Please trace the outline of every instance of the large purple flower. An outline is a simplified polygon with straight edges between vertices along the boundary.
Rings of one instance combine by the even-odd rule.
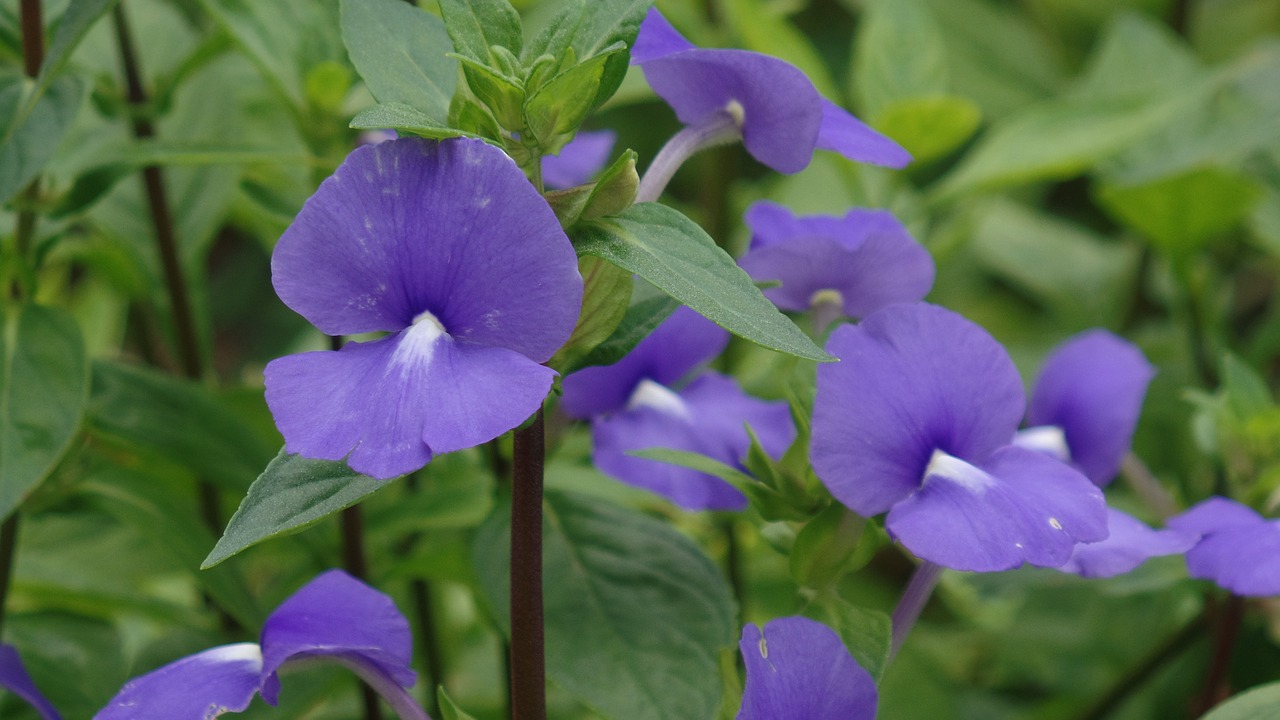
[[[698,453],[732,466],[739,466],[751,443],[743,425],[749,425],[759,438],[764,450],[775,457],[783,452],[795,436],[786,404],[759,400],[743,393],[731,378],[705,371],[683,384],[697,367],[716,356],[728,341],[728,333],[693,311],[682,307],[617,363],[609,366],[585,368],[564,378],[563,406],[567,414],[592,421],[594,463],[603,472],[622,481],[654,492],[689,510],[738,510],[748,504],[741,492],[719,478],[687,468],[629,455],[630,451],[658,447]]]
[[[693,128],[720,125],[737,130],[747,150],[760,162],[782,173],[795,173],[807,167],[816,148],[832,150],[854,160],[892,167],[905,167],[911,156],[894,142],[876,132],[820,94],[801,70],[782,60],[751,51],[697,48],[679,34],[657,10],[652,8],[643,23],[631,55],[632,62],[641,66],[651,88],[673,108],[681,122]]]
[[[838,635],[824,624],[802,617],[785,617],[768,622],[762,632],[754,623],[744,627],[739,645],[746,668],[747,676],[742,705],[736,720],[874,720],[878,698],[875,685],[870,675],[854,660]]]
[[[272,259],[273,284],[282,300],[328,335],[342,335],[384,331],[392,334],[373,342],[349,343],[340,351],[310,352],[277,359],[265,368],[266,398],[290,452],[317,459],[346,460],[353,469],[382,479],[421,468],[433,455],[479,445],[516,426],[536,410],[550,389],[555,372],[541,365],[568,339],[581,306],[582,284],[574,251],[548,205],[505,154],[479,140],[398,139],[356,149],[308,201],[278,243]]]
[[[1116,476],[1125,454],[1129,451],[1148,383],[1154,374],[1154,369],[1136,346],[1102,329],[1093,329],[1077,335],[1062,343],[1050,354],[1039,375],[1027,412],[1027,429],[1020,431],[1015,442],[1020,446],[1047,451],[1075,465],[1098,486],[1105,486]]]
[[[1210,580],[1238,595],[1264,597],[1280,595],[1280,520],[1266,519],[1249,507],[1227,498],[1213,497],[1170,519],[1169,526],[1182,531],[1201,534],[1202,538],[1186,555],[1189,574],[1195,578]]]
[[[339,570],[330,570],[314,579],[280,605],[265,621],[260,644],[244,643],[216,647],[182,659],[130,681],[93,720],[208,720],[224,713],[244,711],[259,691],[267,702],[275,706],[279,692],[278,670],[288,663],[320,657],[343,665],[357,673],[406,717],[426,717],[403,690],[413,686],[417,675],[410,667],[412,640],[408,624],[389,597]]]
[[[749,208],[744,219],[753,232],[749,251],[738,262],[754,280],[780,280],[781,286],[765,289],[764,294],[783,310],[806,311],[827,293],[848,316],[863,317],[890,303],[920,301],[932,286],[935,270],[931,256],[889,211],[852,209],[844,217],[822,216],[796,217],[785,207],[769,202],[758,202]]]
[[[1009,445],[1026,406],[1018,371],[1001,346],[982,329],[944,308],[919,303],[888,306],[868,316],[860,325],[837,327],[826,348],[842,362],[819,366],[813,418],[812,460],[816,472],[837,500],[865,517],[887,512],[886,529],[920,558],[957,570],[998,571],[1028,563],[1052,568],[1066,563],[1076,542],[1099,541],[1107,536],[1105,506],[1101,492],[1075,469],[1046,455]]]
[[[27,672],[16,649],[8,644],[0,644],[0,687],[8,690],[21,698],[34,708],[43,720],[60,720],[60,715],[39,690]]]
[[[1108,507],[1107,511],[1108,537],[1102,541],[1077,544],[1070,559],[1059,570],[1089,578],[1107,578],[1130,572],[1152,557],[1184,553],[1196,544],[1199,538],[1197,533],[1171,528],[1160,530],[1153,529],[1124,512]]]

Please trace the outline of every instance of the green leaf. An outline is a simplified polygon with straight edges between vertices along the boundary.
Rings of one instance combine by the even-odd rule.
[[[531,95],[524,104],[523,113],[526,125],[533,137],[545,146],[550,145],[556,136],[570,133],[576,129],[595,105],[595,101],[605,69],[615,56],[625,52],[625,46],[619,44],[558,74]]]
[[[854,659],[879,683],[889,662],[892,642],[892,627],[890,617],[884,613],[858,607],[838,597],[832,597],[827,607],[830,622],[837,630]]]
[[[629,50],[613,54],[605,64],[596,95],[591,104],[593,108],[614,94],[626,73],[630,55],[629,48],[633,46],[641,24],[654,0],[566,0],[559,11],[524,49],[522,55],[526,65],[531,65],[530,61],[546,54],[560,59],[571,49],[577,62],[584,62],[620,42],[625,44]]]
[[[471,133],[450,127],[413,107],[400,103],[380,103],[357,114],[348,125],[353,129],[391,129],[428,138],[439,139],[462,136],[480,137]]]
[[[611,335],[625,315],[631,295],[633,283],[631,273],[607,261],[591,256],[585,256],[579,259],[579,269],[584,281],[583,306],[576,325],[570,338],[546,364],[565,375],[581,367],[581,361],[590,354],[592,350]]]
[[[547,673],[557,684],[605,717],[635,720],[712,717],[721,696],[716,679],[719,652],[735,639],[733,600],[723,575],[695,543],[665,523],[590,497],[548,491],[546,498],[543,542]],[[510,511],[501,507],[476,536],[473,555],[480,586],[502,626],[509,629],[508,594]]]
[[[457,61],[446,56],[453,48],[444,21],[402,0],[341,0],[342,37],[354,66],[376,99],[383,104],[406,104],[441,125],[446,119],[457,81]]]
[[[72,318],[62,310],[33,305],[5,307],[0,334],[0,415],[0,518],[7,517],[48,475],[69,447],[79,428],[88,399],[88,362],[80,329]]]
[[[570,230],[578,253],[595,255],[639,275],[681,302],[733,333],[767,348],[800,357],[821,361],[834,361],[766,299],[742,269],[695,223],[675,210],[656,203],[640,203],[618,215],[580,223]]]
[[[1245,174],[1220,168],[1207,167],[1193,170],[1175,176],[1137,185],[1101,184],[1097,191],[1097,200],[1111,215],[1152,243],[1156,248],[1173,257],[1186,257],[1239,224],[1246,218],[1263,193],[1257,181]]]
[[[856,32],[854,50],[855,66],[852,75],[851,97],[860,98],[862,110],[870,117],[878,117],[891,103],[923,97],[945,95],[949,89],[949,68],[942,32],[924,0],[876,0],[868,4]],[[895,134],[894,139],[903,140]]]
[[[358,473],[342,462],[310,459],[288,454],[282,449],[253,483],[222,536],[200,567],[209,568],[253,545],[268,539],[296,532],[326,517],[352,506],[390,485],[391,481],[377,479]]]
[[[800,586],[820,590],[827,588],[844,576],[869,561],[878,544],[874,542],[875,534],[865,519],[851,512],[838,502],[832,502],[827,508],[806,523],[797,535],[789,559],[789,567],[792,577]]]
[[[20,76],[13,75],[0,79],[0,122],[4,123],[4,143],[0,147],[0,203],[8,201],[30,183],[52,158],[63,136],[74,120],[84,95],[84,86],[77,77],[69,75],[58,79],[28,110],[23,104],[26,81]]]
[[[518,79],[505,75],[464,56],[458,55],[470,90],[472,95],[490,110],[499,123],[505,127],[518,130],[523,127],[522,108],[525,101],[525,93],[523,85]]]
[[[634,303],[628,307],[622,319],[612,334],[581,361],[579,367],[599,365],[610,365],[620,360],[655,329],[680,306],[679,302],[667,295],[657,295]]]
[[[780,494],[742,471],[709,457],[693,452],[664,448],[648,448],[626,452],[632,456],[679,466],[707,474],[727,482],[746,496],[751,504],[762,517],[769,521],[794,520],[803,520],[808,517],[803,511],[794,507]]]
[[[518,13],[507,0],[439,0],[441,14],[456,52],[489,67],[499,67],[497,59],[490,50],[491,46],[503,47],[516,54],[520,53],[522,42],[522,24]]]
[[[1272,720],[1280,715],[1280,682],[1274,682],[1269,684],[1254,688],[1238,695],[1225,702],[1203,717],[1202,720]]]
[[[443,720],[476,720],[473,716],[461,710],[449,696],[443,685],[437,687],[437,700]]]
[[[981,109],[969,99],[950,95],[936,95],[889,101],[873,117],[872,126],[895,140],[910,152],[917,163],[941,157],[960,146],[976,132],[981,122]]]

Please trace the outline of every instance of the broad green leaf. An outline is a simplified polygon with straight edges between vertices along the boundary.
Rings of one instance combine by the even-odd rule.
[[[361,112],[352,119],[350,127],[357,129],[391,129],[428,138],[439,139],[462,136],[479,137],[470,133],[450,127],[413,107],[400,103],[382,103]]]
[[[1111,215],[1146,238],[1158,249],[1174,257],[1184,257],[1241,223],[1261,197],[1261,187],[1251,177],[1234,171],[1209,167],[1135,186],[1103,184],[1097,190],[1097,200]]]
[[[855,62],[850,96],[860,99],[860,107],[870,119],[878,117],[894,102],[929,96],[945,95],[949,89],[949,69],[941,31],[925,0],[876,0],[867,5],[855,36],[854,56]],[[899,135],[889,133],[901,143]],[[890,132],[878,124],[878,128]]]
[[[209,568],[255,544],[271,538],[296,532],[326,517],[354,505],[390,485],[390,481],[377,479],[358,473],[342,462],[309,459],[296,455],[287,455],[283,449],[255,481],[228,524],[227,529],[202,564],[201,568]]]
[[[579,268],[584,284],[583,306],[576,325],[570,338],[547,364],[563,374],[567,374],[581,367],[581,361],[613,333],[626,314],[632,291],[633,281],[631,274],[618,266],[596,257],[586,256],[579,259]]]
[[[1081,79],[1071,94],[1081,99],[1132,99],[1157,100],[1182,91],[1190,84],[1204,76],[1203,68],[1192,52],[1165,26],[1135,13],[1122,13],[1110,24],[1090,57]]]
[[[879,683],[889,661],[892,642],[892,629],[890,617],[884,613],[858,607],[838,597],[832,597],[827,605],[828,622],[836,628],[854,659]]]
[[[1272,720],[1280,715],[1280,682],[1273,682],[1242,693],[1228,700],[1203,717],[1202,720]]]
[[[599,365],[610,365],[620,360],[655,329],[680,306],[679,302],[666,295],[659,295],[641,300],[630,305],[614,332],[581,361],[580,367]]]
[[[978,129],[981,122],[981,109],[969,99],[951,95],[934,95],[888,101],[873,117],[872,125],[899,143],[911,153],[916,162],[923,162],[943,156],[966,142]]]
[[[352,62],[376,99],[382,104],[397,103],[411,107],[440,124],[446,120],[457,81],[457,61],[446,56],[453,48],[443,22],[438,18],[402,0],[341,0],[342,38]]]
[[[473,716],[461,710],[450,697],[443,686],[437,686],[437,699],[440,710],[444,720],[476,720]]]
[[[531,61],[545,54],[561,59],[571,49],[577,62],[583,62],[599,54],[619,42],[625,43],[628,49],[633,46],[641,24],[654,0],[566,0],[559,11],[524,49],[522,55],[526,65],[530,65]],[[593,108],[614,94],[626,73],[630,50],[613,54],[605,64],[596,96],[591,104]]]
[[[741,268],[695,223],[675,210],[656,203],[640,203],[615,216],[580,223],[570,230],[576,249],[581,254],[595,255],[639,275],[681,302],[733,333],[767,348],[800,357],[821,361],[833,360],[768,301]]]
[[[270,458],[270,448],[212,393],[201,385],[152,370],[99,359],[92,366],[92,393],[87,415],[87,427],[94,435],[153,451],[228,489],[242,491]]]
[[[72,318],[62,310],[32,305],[3,307],[3,323],[0,327],[0,494],[0,518],[6,517],[18,507],[29,493],[44,480],[64,454],[78,431],[88,399],[88,364],[80,329]]]
[[[554,682],[608,719],[644,720],[710,718],[715,713],[721,690],[716,680],[719,651],[735,641],[734,608],[728,585],[718,569],[694,543],[668,524],[590,497],[548,491],[546,496],[544,524],[544,578],[547,674]],[[500,508],[478,532],[473,553],[478,581],[500,624],[508,630],[510,511]]]
[[[7,202],[31,182],[52,158],[63,136],[75,118],[84,95],[84,86],[77,77],[70,75],[57,79],[27,112],[23,105],[27,81],[17,74],[0,78],[0,122],[4,123],[4,143],[0,147],[0,203]]]
[[[746,49],[777,57],[794,65],[804,72],[819,92],[839,104],[840,92],[822,55],[805,34],[800,31],[783,15],[781,10],[787,4],[766,2],[762,0],[728,0],[720,4],[736,34],[740,36]]]
[[[518,56],[522,46],[522,25],[519,15],[507,0],[439,0],[441,14],[455,51],[484,65],[497,67],[497,60],[490,51],[491,46],[504,47]]]

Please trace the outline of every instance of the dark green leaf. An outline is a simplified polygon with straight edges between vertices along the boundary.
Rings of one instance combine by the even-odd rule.
[[[350,127],[357,129],[391,129],[428,138],[439,139],[462,136],[478,137],[462,130],[452,128],[442,123],[414,108],[402,103],[386,103],[376,105],[358,114],[351,120]]]
[[[768,348],[800,357],[821,361],[833,360],[769,302],[746,274],[698,225],[671,208],[655,203],[641,203],[616,216],[580,223],[571,230],[578,253],[598,256],[639,275],[686,305],[735,334]]]
[[[560,11],[555,15],[524,50],[522,56],[529,65],[531,60],[547,54],[560,59],[568,50],[572,50],[577,61],[582,63],[621,41],[629,48],[633,46],[641,24],[654,0],[566,0]],[[605,65],[592,106],[597,106],[614,93],[626,73],[630,50],[614,54]]]
[[[522,45],[522,27],[519,15],[507,0],[439,0],[440,10],[455,51],[484,65],[498,67],[497,60],[490,49],[491,45],[502,47],[518,55]]]
[[[80,329],[74,320],[62,310],[32,305],[4,307],[3,323],[0,327],[0,493],[0,517],[7,517],[50,472],[68,448],[80,425],[88,399],[88,362]]]
[[[287,454],[282,449],[252,485],[228,525],[224,534],[200,567],[209,568],[253,545],[267,539],[296,532],[330,515],[352,506],[388,486],[391,481],[375,479],[358,473],[342,462],[309,459]]]
[[[0,79],[0,122],[4,123],[4,141],[0,148],[0,202],[6,202],[30,183],[52,158],[63,136],[74,120],[84,95],[84,87],[78,78],[70,75],[64,76],[51,84],[48,90],[28,110],[24,105],[25,80],[20,76],[12,75]]]
[[[1225,702],[1203,717],[1203,720],[1273,720],[1280,715],[1280,682],[1274,682],[1242,693]]]
[[[606,717],[639,720],[712,717],[721,696],[716,676],[720,650],[733,642],[735,635],[733,602],[726,581],[713,563],[692,541],[665,523],[590,497],[548,491],[545,504],[544,558],[547,673],[557,684]],[[500,508],[480,530],[474,545],[475,567],[481,588],[504,628],[508,628],[509,510]]]
[[[401,0],[341,0],[342,36],[352,62],[376,99],[382,104],[397,103],[411,107],[440,124],[445,121],[457,81],[457,62],[446,55],[453,49],[443,22],[438,18]]]
[[[50,218],[56,220],[82,212],[110,192],[120,180],[137,171],[135,167],[125,163],[113,163],[88,170],[77,177],[71,188],[58,200],[49,213]]]
[[[610,365],[620,360],[680,306],[679,302],[669,296],[661,295],[641,300],[628,307],[626,313],[612,334],[581,361],[580,367],[599,365]]]

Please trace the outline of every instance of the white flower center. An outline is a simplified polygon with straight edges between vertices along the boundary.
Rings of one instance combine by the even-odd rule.
[[[238,664],[242,663],[260,667],[262,662],[262,655],[260,646],[256,643],[244,642],[217,647],[200,654],[201,661],[211,664]]]
[[[815,291],[809,298],[809,306],[812,308],[822,305],[830,305],[836,307],[842,308],[844,304],[844,299],[841,292],[833,288],[826,288]]]
[[[689,420],[691,416],[687,403],[674,392],[665,386],[649,379],[644,379],[636,387],[628,401],[626,409],[630,410],[645,407],[654,409],[664,414],[685,420]]]
[[[733,120],[735,125],[740,129],[742,128],[745,120],[745,108],[737,99],[732,99],[725,105],[724,110]]]
[[[926,483],[930,477],[941,477],[975,493],[980,493],[995,485],[994,479],[984,471],[972,465],[965,461],[935,449],[924,472]]]
[[[1064,462],[1070,461],[1071,457],[1063,429],[1058,426],[1036,426],[1021,430],[1015,433],[1012,444],[1026,449],[1046,454]]]
[[[447,335],[445,328],[435,315],[428,311],[424,311],[415,317],[410,327],[405,330],[392,357],[392,364],[408,367],[423,366],[429,363],[433,355],[436,342],[442,337]]]

